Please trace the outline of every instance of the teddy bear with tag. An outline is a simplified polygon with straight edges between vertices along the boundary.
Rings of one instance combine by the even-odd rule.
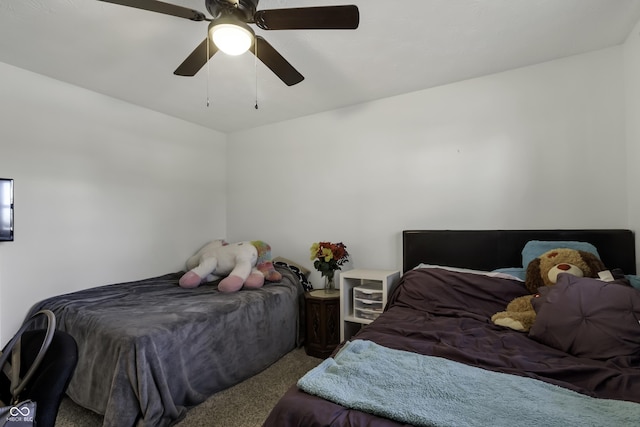
[[[516,298],[507,305],[506,310],[493,315],[491,319],[494,324],[525,332],[529,331],[535,320],[536,313],[530,301],[537,296],[538,289],[544,286],[552,286],[556,283],[558,274],[566,273],[581,277],[597,278],[599,272],[606,270],[605,266],[599,258],[590,252],[566,248],[558,248],[547,251],[531,261],[527,267],[525,279],[525,285],[532,295],[527,295]]]

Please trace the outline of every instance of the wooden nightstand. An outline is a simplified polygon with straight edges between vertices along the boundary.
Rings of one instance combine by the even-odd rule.
[[[340,342],[340,293],[336,291],[328,295],[323,289],[305,293],[306,325],[306,331],[305,350],[308,355],[320,358],[325,358],[330,355]]]

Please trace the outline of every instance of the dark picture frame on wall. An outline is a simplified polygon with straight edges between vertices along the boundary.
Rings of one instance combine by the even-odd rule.
[[[13,179],[5,178],[0,178],[0,241],[14,241],[14,194]]]

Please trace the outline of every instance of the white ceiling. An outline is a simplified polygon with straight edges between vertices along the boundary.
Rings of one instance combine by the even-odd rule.
[[[254,31],[269,41],[306,79],[300,84],[288,88],[249,53],[234,58],[219,53],[194,77],[176,77],[172,72],[206,36],[207,24],[94,0],[0,0],[0,61],[220,131],[229,132],[298,117],[599,49],[622,43],[640,17],[640,0],[261,0],[257,9],[354,4],[360,9],[360,27],[354,31],[301,30],[289,31]],[[204,0],[172,0],[176,4],[205,12]],[[257,93],[259,110],[253,109]]]

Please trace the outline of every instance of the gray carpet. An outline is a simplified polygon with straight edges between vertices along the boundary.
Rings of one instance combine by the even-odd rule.
[[[279,398],[302,376],[308,371],[320,363],[321,359],[307,356],[303,348],[292,351],[267,369],[255,376],[235,386],[216,394],[201,404],[190,409],[185,418],[174,426],[178,427],[260,427]],[[98,427],[102,425],[102,417],[77,405],[69,399],[65,398],[60,408],[55,427]]]

